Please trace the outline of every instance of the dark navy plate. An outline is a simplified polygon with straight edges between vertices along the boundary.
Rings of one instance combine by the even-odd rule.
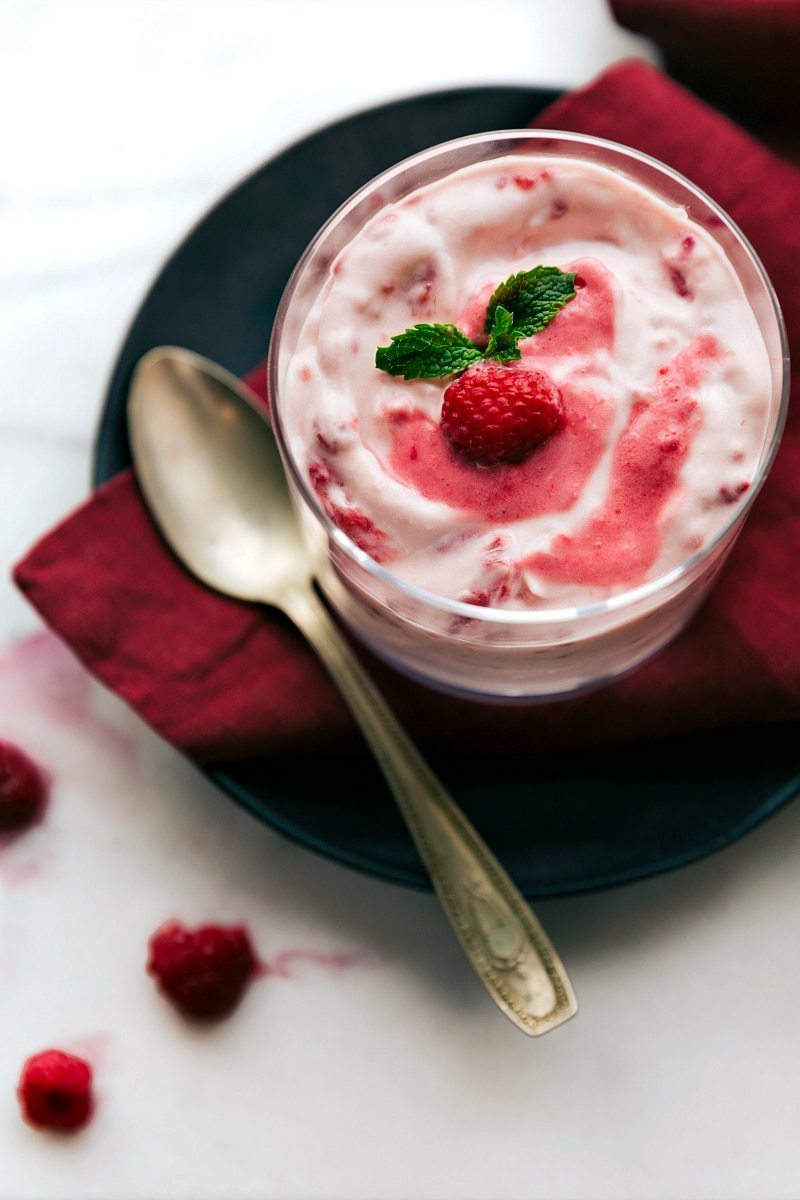
[[[259,168],[227,195],[198,223],[162,269],[131,326],[113,371],[97,440],[93,478],[100,483],[131,463],[124,412],[131,371],[139,357],[154,345],[169,343],[193,348],[241,375],[264,357],[276,307],[293,265],[309,240],[332,211],[364,182],[406,156],[451,138],[487,130],[522,127],[558,93],[545,89],[484,87],[433,93],[367,110],[311,134]],[[531,897],[571,893],[622,883],[688,863],[741,836],[792,796],[800,784],[796,730],[775,727],[680,742],[626,754],[596,752],[558,763],[501,765],[497,760],[435,761],[445,780],[524,892]],[[212,766],[206,774],[265,823],[319,853],[375,875],[411,886],[429,886],[420,861],[367,750],[342,760],[307,752],[296,760],[261,760]]]

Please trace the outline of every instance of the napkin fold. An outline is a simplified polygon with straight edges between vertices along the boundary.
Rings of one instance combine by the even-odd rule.
[[[132,473],[127,470],[97,490],[90,500],[43,539],[15,569],[15,582],[91,671],[144,717],[159,733],[198,762],[291,753],[302,747],[344,747],[357,737],[352,721],[322,667],[290,624],[273,611],[223,598],[190,577],[166,548],[147,513]],[[793,412],[773,471],[711,597],[683,635],[647,664],[619,682],[588,696],[529,706],[490,706],[441,696],[406,679],[362,652],[367,664],[399,715],[422,742],[446,752],[531,756],[661,739],[706,730],[796,720],[800,712],[800,414]],[[710,193],[739,223],[764,261],[783,305],[795,358],[800,359],[800,172],[654,69],[635,60],[614,67],[590,85],[559,100],[536,118],[536,126],[579,131],[626,143],[674,166]],[[247,380],[264,396],[266,378],[262,366]]]

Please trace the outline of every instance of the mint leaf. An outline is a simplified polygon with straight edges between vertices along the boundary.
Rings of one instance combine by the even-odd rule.
[[[453,324],[418,324],[391,339],[390,345],[378,348],[375,359],[376,367],[393,375],[400,375],[406,379],[427,378],[442,378],[464,371],[467,367],[483,358],[483,352]]]
[[[528,271],[520,272],[512,276],[496,289],[489,302],[484,331],[492,336],[498,309],[503,308],[512,314],[512,328],[504,331],[502,346],[506,347],[513,338],[515,344],[519,339],[528,337],[544,329],[564,306],[576,295],[574,287],[575,273],[563,272],[557,267],[538,266]]]
[[[463,372],[471,365],[486,358],[506,362],[522,358],[517,342],[545,328],[567,302],[575,296],[575,274],[562,271],[557,267],[539,266],[512,276],[497,288],[489,301],[484,328],[489,340],[484,352],[453,324],[419,324],[392,338],[389,345],[378,348],[375,358],[376,368],[409,380],[420,378],[441,379]]]
[[[489,340],[485,353],[486,357],[491,357],[501,362],[509,361],[521,358],[521,353],[517,346],[517,340],[513,328],[514,319],[512,313],[502,305],[498,304],[495,309]]]

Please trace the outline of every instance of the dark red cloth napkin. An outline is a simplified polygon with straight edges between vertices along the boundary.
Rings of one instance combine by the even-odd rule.
[[[100,488],[87,504],[36,545],[14,573],[19,587],[92,672],[128,702],[167,739],[199,761],[292,752],[301,746],[339,746],[358,736],[330,681],[300,637],[275,613],[218,596],[190,578],[166,549],[148,517],[130,471]],[[370,660],[370,665],[393,705],[418,738],[448,750],[527,755],[656,739],[703,730],[796,719],[800,711],[800,412],[794,411],[776,466],[710,600],[685,633],[650,663],[618,683],[590,696],[527,707],[488,706],[441,697]],[[535,125],[583,131],[629,144],[673,165],[710,192],[744,229],[764,261],[782,301],[796,358],[800,361],[800,173],[651,67],[634,61],[617,66],[588,87],[561,99],[537,118]],[[250,379],[264,394],[264,369]]]

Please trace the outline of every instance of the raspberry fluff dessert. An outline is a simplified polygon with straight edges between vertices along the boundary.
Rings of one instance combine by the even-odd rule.
[[[578,134],[527,130],[485,134],[440,145],[392,168],[353,196],[313,240],[287,287],[271,338],[269,387],[273,423],[321,588],[340,617],[379,655],[423,682],[471,696],[533,698],[565,695],[608,681],[652,655],[684,626],[704,597],[733,544],[777,450],[788,395],[785,332],[775,296],[761,264],[726,214],[688,181],[630,148]]]
[[[284,417],[289,445],[325,512],[360,548],[402,580],[440,596],[478,606],[535,609],[593,604],[660,576],[703,548],[729,518],[732,506],[751,487],[768,430],[771,378],[767,348],[736,271],[714,236],[676,205],[618,171],[581,158],[530,153],[475,162],[382,207],[337,255],[302,329],[285,383]],[[501,284],[543,267],[572,279],[571,294],[542,329],[516,340],[518,359],[487,358],[493,298]],[[443,363],[441,377],[417,378],[376,366],[376,348],[391,348],[403,330],[454,328],[477,356]],[[491,424],[486,392],[500,398],[536,393],[497,420],[494,448],[480,450]],[[545,433],[518,440],[532,422]]]

